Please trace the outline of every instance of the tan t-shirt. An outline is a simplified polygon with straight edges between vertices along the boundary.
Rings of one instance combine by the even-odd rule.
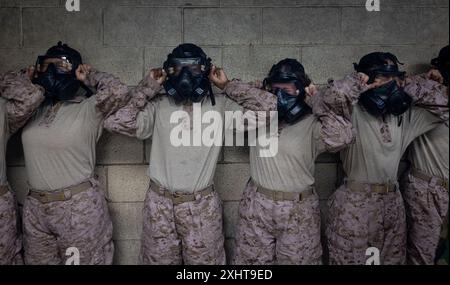
[[[6,185],[7,183],[7,178],[6,157],[6,150],[8,138],[7,118],[6,107],[6,100],[0,97],[0,185]]]
[[[137,121],[137,130],[136,134],[138,139],[144,140],[152,137],[152,145],[150,157],[150,164],[148,174],[152,180],[164,187],[172,191],[179,192],[186,192],[190,193],[201,190],[213,184],[214,175],[221,150],[221,146],[191,146],[174,146],[171,142],[171,132],[180,125],[180,122],[172,124],[170,122],[172,114],[177,111],[187,111],[188,116],[183,120],[186,124],[181,127],[190,134],[191,139],[191,143],[193,143],[194,130],[191,130],[192,125],[192,109],[186,106],[178,106],[170,99],[166,96],[160,96],[147,104],[146,108],[138,114]],[[223,124],[222,126],[225,131],[225,111],[244,111],[243,107],[221,94],[216,95],[216,106],[212,106],[208,97],[201,105],[201,114],[203,115],[210,111],[216,111],[221,114]],[[203,133],[211,124],[203,124],[201,128]],[[191,124],[187,124],[190,120]],[[219,141],[223,141],[223,137]]]
[[[289,192],[302,192],[314,185],[315,181],[314,177],[315,165],[315,161],[318,155],[325,151],[325,147],[320,142],[321,123],[314,115],[310,115],[293,125],[289,125],[283,128],[278,137],[278,152],[276,156],[272,157],[260,157],[260,145],[258,144],[250,148],[250,166],[252,179],[259,185],[266,188],[278,191]]]
[[[447,179],[449,179],[449,128],[448,123],[442,125],[420,137],[414,141],[410,149],[410,158],[413,166],[419,170],[436,177]]]
[[[28,182],[33,189],[45,191],[50,191],[76,185],[92,177],[94,173],[96,158],[96,144],[102,133],[103,114],[96,110],[96,98],[93,96],[78,103],[60,103],[54,106],[48,105],[41,107],[23,130],[22,137]]]
[[[355,143],[345,150],[341,152],[341,157],[343,162],[343,166],[349,180],[362,183],[379,183],[396,182],[399,165],[402,157],[410,143],[419,136],[439,126],[443,122],[440,118],[432,114],[427,110],[415,107],[403,115],[403,121],[399,127],[399,118],[392,116],[387,117],[385,122],[372,116],[357,104],[353,110],[352,121],[357,133]]]

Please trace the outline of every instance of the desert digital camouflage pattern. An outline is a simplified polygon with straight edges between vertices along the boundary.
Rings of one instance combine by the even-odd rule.
[[[21,254],[22,244],[18,222],[17,206],[15,196],[9,187],[7,182],[6,167],[6,152],[7,142],[10,136],[23,126],[44,99],[44,90],[38,86],[33,85],[28,77],[26,77],[25,72],[9,73],[0,76],[0,265],[15,265],[23,263]]]
[[[343,184],[330,199],[330,215],[327,233],[331,264],[365,264],[367,247],[376,247],[381,251],[381,264],[404,264],[406,260],[406,216],[403,200],[397,186],[394,187],[397,191],[382,194],[371,191],[368,184],[397,185],[397,172],[402,157],[410,143],[418,137],[442,124],[448,117],[448,108],[443,107],[439,108],[427,107],[431,104],[447,105],[446,89],[440,85],[421,76],[407,77],[405,91],[413,98],[416,105],[421,107],[414,107],[399,118],[388,116],[384,119],[371,116],[358,103],[359,95],[366,91],[355,73],[339,81],[332,81],[325,90],[323,104],[351,121],[357,133],[355,143],[342,152],[343,167],[349,182],[365,185],[352,189]]]

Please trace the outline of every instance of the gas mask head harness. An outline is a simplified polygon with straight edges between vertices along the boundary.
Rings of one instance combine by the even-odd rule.
[[[168,96],[174,99],[176,104],[184,104],[188,102],[198,103],[202,101],[206,96],[210,97],[213,107],[216,103],[209,76],[212,66],[212,61],[204,52],[201,48],[193,44],[182,44],[173,50],[173,51],[168,57],[163,67],[168,76],[164,86]]]
[[[376,117],[383,117],[387,115],[401,116],[403,114],[411,107],[413,100],[395,80],[393,80],[377,88],[369,90],[361,94],[358,102],[364,107],[367,112]],[[406,73],[399,70],[399,64],[404,65],[398,61],[396,56],[390,53],[375,52],[367,55],[362,58],[359,64],[354,63],[355,71],[366,74],[369,78],[368,84],[373,84],[377,76],[388,76],[397,77],[403,80]]]
[[[306,94],[305,87],[309,86],[311,82],[307,76],[306,76],[304,68],[301,63],[294,59],[286,59],[273,66],[268,76],[263,83],[265,89],[277,96],[278,106],[278,115],[280,119],[289,124],[293,124],[297,122],[306,115],[312,112],[311,108],[305,103]],[[273,85],[279,83],[293,83],[297,90],[295,95],[289,93],[285,90],[281,88],[273,88]]]
[[[445,46],[447,47],[442,48],[439,54],[438,58],[432,60],[431,64],[436,68],[437,68],[443,77],[444,79],[444,85],[449,86],[449,70],[450,66],[449,53],[449,46]]]
[[[45,55],[38,57],[35,69],[38,75],[33,79],[33,83],[40,85],[46,90],[45,97],[54,101],[65,101],[73,99],[81,87],[86,91],[86,96],[88,97],[92,96],[93,92],[76,78],[76,70],[82,63],[82,59],[80,53],[67,45],[60,42],[57,45],[49,49]]]

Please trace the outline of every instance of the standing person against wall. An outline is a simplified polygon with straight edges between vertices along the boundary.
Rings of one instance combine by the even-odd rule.
[[[410,143],[419,136],[443,124],[448,118],[448,108],[436,107],[432,105],[447,105],[448,100],[445,86],[418,76],[405,78],[405,73],[400,71],[398,58],[390,53],[375,52],[364,56],[359,64],[355,64],[356,72],[342,80],[331,82],[325,91],[323,103],[327,106],[351,121],[357,133],[355,143],[341,153],[346,179],[344,184],[330,198],[329,223],[327,227],[327,236],[331,264],[365,264],[368,257],[366,253],[368,248],[377,248],[380,253],[380,263],[386,265],[406,264],[406,217],[404,204],[397,181],[397,173],[401,159]],[[411,107],[413,101],[416,106]]]
[[[67,250],[78,252],[81,265],[100,264],[112,264],[114,248],[112,240],[112,225],[104,192],[94,173],[96,162],[96,145],[102,133],[104,118],[128,102],[128,87],[117,78],[109,74],[97,71],[83,64],[80,53],[59,41],[57,46],[50,48],[45,55],[38,58],[36,76],[33,81],[44,88],[46,100],[23,130],[22,137],[27,175],[30,189],[24,205],[23,216],[25,264],[64,265]]]
[[[222,203],[213,185],[214,174],[221,150],[221,145],[175,146],[171,140],[171,133],[175,126],[171,121],[171,116],[180,110],[184,114],[182,127],[185,132],[189,133],[191,138],[196,135],[193,130],[195,108],[201,108],[201,115],[215,113],[224,118],[226,111],[261,110],[276,111],[276,100],[273,95],[261,89],[255,94],[245,94],[237,99],[239,105],[221,93],[216,94],[212,91],[211,82],[228,94],[240,86],[239,82],[229,82],[223,70],[215,68],[203,50],[194,44],[182,44],[173,50],[168,56],[163,69],[154,69],[131,93],[132,98],[127,106],[107,119],[105,126],[112,131],[143,140],[152,137],[149,174],[151,180],[143,210],[144,222],[142,235],[140,260],[141,264],[177,265],[183,263],[189,265],[222,265],[226,263],[225,257],[222,212]],[[203,124],[202,133],[207,128]],[[217,128],[224,129],[224,124]],[[166,94],[159,96],[164,90]]]
[[[411,168],[404,185],[404,196],[406,207],[408,231],[408,264],[415,265],[434,265],[442,228],[448,215],[449,192],[449,121],[444,124],[422,136],[413,142],[409,150],[409,159],[411,163]],[[447,46],[440,51],[439,57],[432,61],[434,69],[427,74],[423,75],[424,80],[429,77],[448,87],[446,93],[448,97],[449,67],[449,47]]]
[[[44,100],[44,95],[45,91],[40,85],[34,85],[31,81],[34,70],[33,68],[17,73],[9,73],[0,75],[0,265],[15,265],[24,263],[21,256],[22,242],[18,225],[17,204],[15,196],[7,182],[6,155],[6,151],[8,139],[21,128],[22,128],[35,111]]]
[[[315,87],[308,77],[302,64],[294,59],[285,59],[273,66],[262,87],[278,97],[279,132],[278,137],[279,151],[274,157],[263,157],[259,156],[261,146],[258,144],[250,149],[250,160],[251,178],[246,188],[239,210],[239,218],[237,227],[234,263],[238,265],[322,265],[321,225],[319,199],[314,187],[315,183],[315,161],[318,156],[326,151],[337,152],[353,142],[354,136],[351,123],[336,115],[330,110],[320,110],[317,116],[313,114],[314,101],[317,100]],[[233,94],[228,94],[233,98],[238,98],[242,92],[252,92],[251,88],[235,90]]]

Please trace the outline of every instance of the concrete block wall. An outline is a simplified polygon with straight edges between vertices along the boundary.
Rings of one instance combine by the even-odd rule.
[[[202,45],[218,66],[223,66],[231,78],[241,78],[246,81],[262,78],[275,62],[286,57],[295,57],[303,62],[308,73],[317,84],[324,84],[330,78],[339,78],[352,70],[352,63],[368,52],[378,50],[393,51],[405,65],[405,69],[412,73],[425,72],[431,59],[449,40],[449,0],[381,0],[381,12],[366,12],[364,0],[112,0],[81,0],[81,11],[69,13],[64,9],[66,0],[0,0],[0,72],[15,70],[34,64],[36,57],[58,41],[63,40],[81,51],[86,61],[98,69],[113,73],[131,86],[136,85],[151,67],[160,66],[168,52],[180,42],[193,42]],[[151,141],[144,142],[105,133],[98,146],[98,173],[111,200],[110,207],[115,226],[116,264],[136,264],[142,220],[141,212],[148,181],[146,172]],[[228,254],[232,249],[237,210],[242,191],[249,176],[248,149],[226,147],[223,151],[216,175],[216,185],[223,199]],[[326,217],[326,201],[342,176],[337,156],[324,155],[318,158],[316,172],[317,184],[321,199],[324,221]],[[16,135],[10,142],[8,150],[9,178],[21,202],[26,192],[26,179],[20,141]]]

